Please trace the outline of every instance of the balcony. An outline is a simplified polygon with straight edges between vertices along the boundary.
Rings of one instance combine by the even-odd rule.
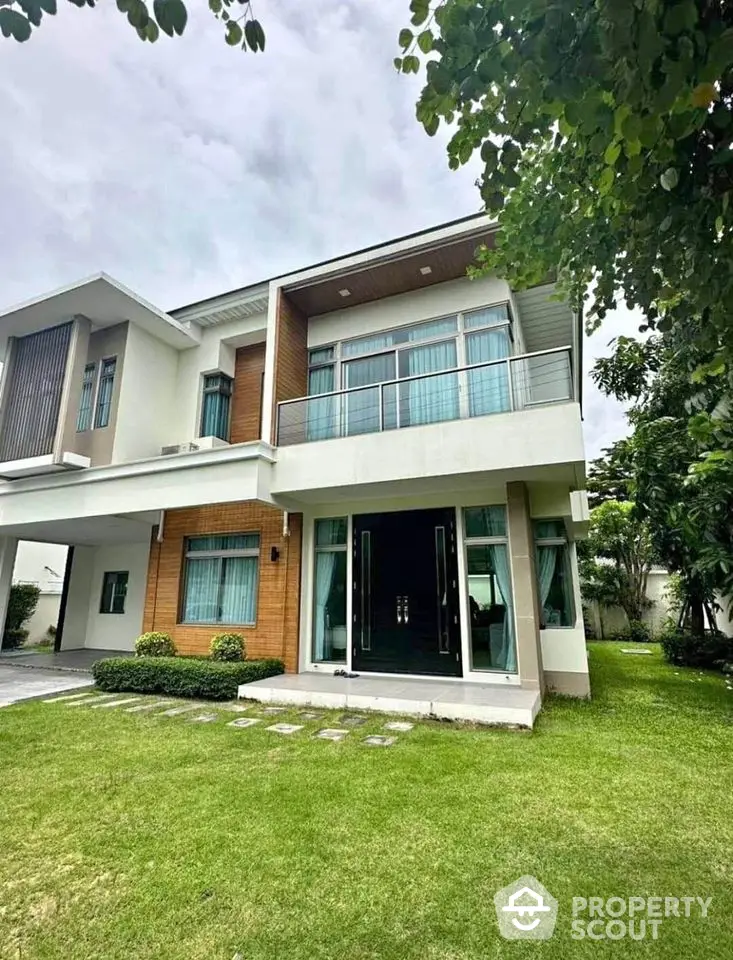
[[[554,349],[470,365],[447,371],[440,371],[282,402],[278,406],[277,444],[283,446],[341,438],[526,410],[551,404],[572,402],[574,398],[570,347]]]
[[[388,497],[442,496],[449,491],[498,488],[510,479],[540,480],[579,486],[585,469],[580,407],[576,399],[569,348],[560,348],[279,403],[278,446],[272,470],[271,493],[275,502],[295,511],[307,504],[322,504]]]

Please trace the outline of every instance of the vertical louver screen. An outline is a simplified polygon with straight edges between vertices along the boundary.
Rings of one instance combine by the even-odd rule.
[[[16,339],[3,402],[4,412],[0,442],[0,462],[10,461],[49,454],[52,450],[58,422],[63,383],[72,328],[71,322]]]

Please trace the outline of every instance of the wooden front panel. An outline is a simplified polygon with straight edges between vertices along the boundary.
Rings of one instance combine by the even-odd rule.
[[[279,401],[304,397],[307,393],[308,366],[307,331],[307,318],[289,299],[287,295],[280,290],[279,294],[275,348],[274,399],[272,442],[276,444],[277,414],[277,405]]]
[[[235,378],[232,399],[230,443],[239,443],[261,439],[261,431],[262,395],[265,360],[265,342],[237,349],[235,356]]]
[[[163,543],[153,539],[149,564],[143,627],[145,631],[156,630],[168,633],[173,637],[180,654],[208,654],[211,639],[217,632],[239,632],[245,637],[248,658],[281,657],[288,672],[297,671],[299,621],[302,514],[289,514],[290,537],[283,537],[283,512],[253,500],[232,504],[220,504],[188,509],[166,511]],[[202,534],[260,532],[260,549],[256,625],[215,625],[183,624],[178,622],[182,596],[185,538]],[[272,546],[279,548],[280,556],[276,563],[270,560]]]

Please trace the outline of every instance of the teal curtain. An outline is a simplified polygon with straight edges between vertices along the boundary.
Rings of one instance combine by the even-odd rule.
[[[186,564],[183,621],[191,623],[214,623],[218,621],[219,591],[221,575],[221,557],[188,560]]]
[[[400,386],[401,400],[401,411],[406,411],[406,416],[401,421],[402,425],[416,425],[458,419],[459,413],[458,374],[448,373],[442,376],[436,376],[408,382]],[[452,340],[444,342],[413,348],[407,352],[408,375],[412,376],[455,368],[457,364],[456,343]]]
[[[380,427],[380,389],[376,387],[372,389],[365,389],[350,393],[346,397],[347,410],[346,423],[346,431],[349,436],[359,434],[377,432]],[[349,389],[377,384],[395,379],[395,353],[389,353],[350,362],[344,366],[345,374],[345,386]],[[384,428],[389,429],[395,425],[395,414],[394,403],[388,401],[393,394],[393,389],[385,388]]]
[[[496,365],[468,371],[469,389],[469,416],[477,416],[510,410],[507,364]],[[472,364],[504,359],[509,356],[509,339],[506,330],[493,330],[489,329],[466,337],[467,363]]]
[[[492,564],[497,584],[505,610],[505,615],[503,629],[495,641],[492,637],[491,662],[496,669],[504,670],[508,673],[515,673],[517,668],[514,624],[512,584],[506,545],[500,544],[490,545]]]
[[[232,625],[251,624],[255,622],[257,590],[257,576],[258,562],[256,557],[230,557],[223,559],[223,579],[221,593],[219,622]]]
[[[328,636],[327,609],[336,564],[337,554],[333,551],[324,551],[315,553],[314,637],[314,661],[322,661],[330,659],[331,653],[331,647]]]
[[[228,439],[230,396],[218,391],[204,392],[203,398],[200,437],[214,436],[224,440]]]
[[[338,396],[326,396],[321,399],[307,400],[306,434],[308,441],[327,439],[335,437],[339,434]],[[309,373],[308,389],[309,397],[329,393],[334,390],[334,366],[326,366],[312,369]]]

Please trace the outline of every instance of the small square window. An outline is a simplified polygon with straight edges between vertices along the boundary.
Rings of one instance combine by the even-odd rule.
[[[127,571],[104,572],[100,608],[100,614],[124,614],[129,574]]]

